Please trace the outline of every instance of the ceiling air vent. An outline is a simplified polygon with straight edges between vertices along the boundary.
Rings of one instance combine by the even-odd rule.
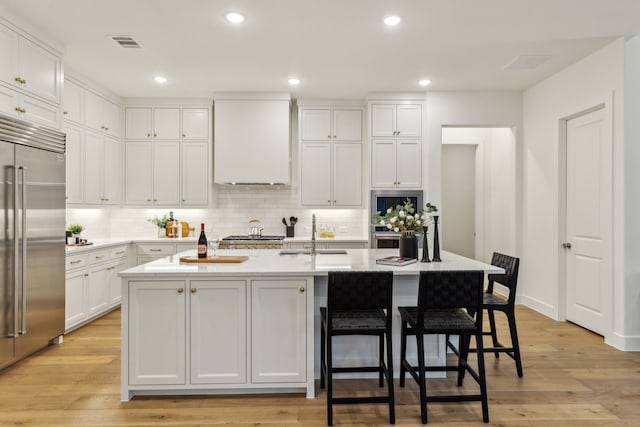
[[[549,55],[519,55],[502,68],[504,70],[527,70],[534,69],[538,67],[552,57]]]
[[[132,36],[128,35],[112,35],[114,36],[109,36],[113,41],[123,48],[140,48],[142,47]]]

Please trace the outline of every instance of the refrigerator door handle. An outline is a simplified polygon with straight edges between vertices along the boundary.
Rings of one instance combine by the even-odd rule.
[[[21,235],[22,245],[22,254],[21,261],[22,265],[21,278],[21,294],[22,298],[21,317],[21,328],[19,332],[20,335],[25,335],[27,332],[26,316],[27,308],[27,297],[26,293],[27,275],[27,238],[26,234],[27,230],[27,210],[26,201],[27,179],[26,168],[19,166],[18,168],[22,174],[21,202],[22,214],[22,225]]]
[[[11,336],[16,337],[18,334],[18,314],[17,312],[19,304],[18,282],[18,278],[17,274],[19,266],[18,228],[18,224],[17,220],[18,214],[18,170],[15,166],[11,165],[8,167],[14,170],[13,184],[14,194],[13,236],[14,252],[13,274],[14,280],[14,291],[13,314],[13,332]]]

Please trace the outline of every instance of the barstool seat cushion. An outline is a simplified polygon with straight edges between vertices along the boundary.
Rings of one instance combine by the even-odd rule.
[[[384,332],[386,329],[386,317],[383,310],[359,310],[346,312],[338,311],[333,313],[332,329],[338,333],[341,331],[361,331]],[[321,307],[320,309],[323,322],[326,322],[326,307]]]
[[[432,309],[424,311],[424,334],[435,333],[448,333],[457,334],[466,332],[471,333],[475,331],[477,327],[475,321],[468,313],[466,309],[459,308],[457,309]],[[414,306],[410,307],[397,307],[403,319],[407,320],[410,325],[416,325],[418,320],[418,308]]]
[[[491,293],[485,292],[483,296],[483,304],[486,305],[500,306],[504,306],[508,305],[509,301],[496,295]]]

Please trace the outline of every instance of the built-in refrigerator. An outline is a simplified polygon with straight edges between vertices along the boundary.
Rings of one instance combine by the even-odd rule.
[[[0,114],[0,164],[2,177],[0,181],[0,285],[0,369],[5,367],[41,349],[64,333],[65,283],[65,135],[57,130],[37,125]]]

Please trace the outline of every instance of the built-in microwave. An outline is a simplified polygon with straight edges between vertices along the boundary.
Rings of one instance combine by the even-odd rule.
[[[412,203],[416,210],[424,208],[423,203],[423,194],[422,190],[371,190],[371,197],[370,213],[372,218],[371,225],[371,248],[399,248],[399,243],[400,233],[396,232],[390,231],[384,226],[374,223],[373,218],[377,212],[384,214],[388,208],[394,208],[398,205],[403,205],[407,199]]]

